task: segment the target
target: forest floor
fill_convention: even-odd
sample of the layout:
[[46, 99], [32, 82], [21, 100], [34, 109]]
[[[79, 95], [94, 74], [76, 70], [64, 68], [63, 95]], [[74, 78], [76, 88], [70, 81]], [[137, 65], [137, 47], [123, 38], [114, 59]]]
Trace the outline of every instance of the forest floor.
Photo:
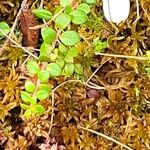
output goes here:
[[0, 3], [0, 150], [103, 150], [150, 150], [150, 0], [131, 0], [131, 5], [129, 17], [126, 21], [119, 24], [112, 24], [105, 19], [102, 9], [102, 0], [73, 0], [69, 5], [69, 0], [6, 0], [8, 1], [1, 0]]

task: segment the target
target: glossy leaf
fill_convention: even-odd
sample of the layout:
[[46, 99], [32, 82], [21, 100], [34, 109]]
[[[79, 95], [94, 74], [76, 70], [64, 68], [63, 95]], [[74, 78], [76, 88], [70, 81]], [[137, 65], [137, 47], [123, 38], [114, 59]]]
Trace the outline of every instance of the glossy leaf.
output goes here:
[[[0, 22], [0, 30], [3, 30], [2, 31], [2, 32], [0, 31], [0, 37], [3, 37], [5, 33], [6, 34], [8, 34], [10, 30], [10, 29], [9, 25], [5, 22]], [[2, 33], [3, 32], [4, 32], [4, 34]]]
[[45, 112], [45, 108], [41, 105], [35, 105], [32, 110], [34, 112], [32, 113], [38, 114], [39, 114], [39, 115], [44, 113]]
[[48, 81], [49, 77], [49, 71], [43, 70], [41, 70], [38, 74], [38, 78], [39, 78], [41, 82], [45, 82]]
[[77, 8], [77, 10], [83, 11], [86, 15], [87, 14], [90, 12], [90, 6], [88, 4], [84, 3], [80, 4]]
[[35, 97], [31, 97], [29, 100], [30, 104], [35, 105], [37, 102], [37, 98]]
[[66, 6], [70, 5], [71, 1], [72, 0], [60, 0], [60, 4], [62, 7], [66, 7]]
[[43, 39], [45, 43], [50, 44], [55, 40], [56, 36], [56, 31], [54, 29], [47, 27], [45, 27], [41, 29], [41, 34]]
[[59, 65], [55, 63], [51, 63], [49, 64], [48, 65], [46, 69], [48, 72], [49, 70], [50, 76], [52, 76], [57, 77], [55, 76], [60, 76], [62, 71]]
[[31, 97], [32, 98], [30, 94], [29, 93], [25, 91], [21, 91], [21, 99], [25, 102], [30, 102]]
[[49, 62], [50, 60], [50, 56], [52, 49], [49, 44], [48, 44], [44, 42], [41, 44], [40, 50], [40, 54], [39, 59], [40, 61], [44, 61]]
[[34, 92], [35, 88], [36, 88], [33, 82], [32, 82], [28, 80], [25, 82], [25, 90], [28, 92], [32, 92], [30, 93]]
[[55, 22], [56, 26], [63, 30], [64, 29], [69, 25], [71, 20], [70, 21], [70, 16], [66, 15], [68, 14], [63, 13], [61, 14], [56, 18]]
[[65, 66], [63, 71], [64, 75], [71, 76], [74, 72], [74, 65], [71, 63], [67, 63]]
[[44, 100], [48, 98], [49, 96], [49, 92], [45, 90], [38, 90], [36, 94], [36, 97], [40, 100]]
[[68, 55], [72, 57], [77, 57], [78, 55], [78, 49], [75, 47], [70, 48], [67, 52], [67, 56]]
[[80, 40], [81, 39], [78, 33], [74, 31], [66, 31], [62, 33], [60, 37], [61, 42], [66, 45], [69, 46], [73, 46], [77, 44]]
[[35, 75], [36, 74], [40, 71], [40, 69], [37, 63], [38, 62], [32, 61], [34, 60], [29, 60], [27, 63], [27, 69], [29, 72], [30, 73]]
[[59, 68], [63, 68], [65, 63], [64, 60], [60, 59], [59, 59], [55, 62], [61, 67]]
[[35, 9], [31, 11], [33, 12], [32, 13], [38, 17], [39, 18], [47, 20], [50, 20], [52, 17], [53, 16], [51, 12], [45, 9]]
[[96, 0], [86, 0], [84, 1], [88, 4], [95, 4], [96, 2]]
[[39, 90], [44, 90], [50, 93], [52, 91], [52, 87], [50, 85], [46, 84], [40, 84], [39, 86]]
[[27, 109], [24, 114], [24, 117], [27, 118], [31, 117], [32, 115], [33, 114], [31, 109]]
[[69, 15], [71, 15], [71, 19], [74, 24], [79, 24], [77, 25], [85, 23], [88, 19], [88, 17], [83, 11], [79, 10], [75, 10]]
[[22, 103], [20, 103], [21, 108], [25, 110], [30, 109], [30, 106]]

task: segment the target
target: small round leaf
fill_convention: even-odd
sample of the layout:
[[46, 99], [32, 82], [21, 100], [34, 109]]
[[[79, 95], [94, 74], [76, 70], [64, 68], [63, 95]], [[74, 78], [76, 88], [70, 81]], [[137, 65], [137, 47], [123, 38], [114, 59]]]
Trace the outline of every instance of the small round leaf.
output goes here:
[[49, 92], [45, 90], [39, 90], [38, 92], [37, 90], [36, 97], [40, 100], [44, 100], [49, 97]]
[[69, 46], [73, 46], [79, 42], [81, 38], [80, 37], [78, 33], [74, 31], [66, 31], [62, 33], [60, 37], [61, 42], [66, 45]]
[[39, 115], [44, 113], [45, 112], [45, 108], [41, 105], [35, 105], [32, 109], [33, 113], [35, 114], [39, 114]]
[[80, 4], [77, 8], [77, 10], [81, 10], [82, 11], [86, 14], [88, 14], [90, 11], [90, 6], [88, 4], [84, 3]]
[[75, 47], [70, 48], [67, 52], [67, 56], [68, 55], [72, 57], [77, 57], [78, 55], [78, 49]]
[[43, 39], [45, 43], [50, 44], [55, 40], [56, 36], [56, 31], [54, 29], [47, 27], [45, 27], [41, 29], [41, 34]]
[[57, 27], [58, 27], [63, 30], [64, 29], [70, 24], [70, 16], [66, 15], [68, 14], [63, 13], [61, 14], [56, 18], [55, 22]]
[[71, 15], [71, 19], [74, 24], [82, 24], [86, 22], [88, 18], [88, 17], [83, 11], [79, 10], [75, 10], [69, 15]]
[[74, 72], [74, 65], [71, 63], [67, 63], [65, 66], [63, 71], [64, 75], [71, 76]]
[[35, 88], [36, 88], [33, 82], [32, 82], [28, 80], [25, 82], [25, 90], [28, 92], [32, 92], [30, 93], [34, 92]]
[[66, 6], [70, 5], [71, 1], [72, 0], [60, 0], [60, 4], [62, 7], [66, 7]]
[[37, 63], [38, 62], [32, 61], [34, 60], [29, 60], [27, 63], [27, 69], [29, 72], [30, 73], [35, 75], [36, 74], [40, 71], [40, 69]]
[[52, 87], [50, 85], [44, 84], [40, 84], [39, 86], [39, 90], [44, 90], [50, 93], [52, 91]]
[[45, 82], [48, 81], [49, 77], [49, 71], [43, 70], [41, 70], [38, 74], [38, 78], [39, 78], [41, 82]]
[[25, 91], [21, 91], [21, 99], [25, 102], [30, 102], [31, 97], [32, 98], [30, 94], [29, 93]]
[[48, 72], [49, 70], [50, 76], [57, 77], [55, 76], [60, 76], [62, 72], [62, 71], [59, 65], [55, 63], [52, 63], [48, 64], [48, 65], [46, 69]]

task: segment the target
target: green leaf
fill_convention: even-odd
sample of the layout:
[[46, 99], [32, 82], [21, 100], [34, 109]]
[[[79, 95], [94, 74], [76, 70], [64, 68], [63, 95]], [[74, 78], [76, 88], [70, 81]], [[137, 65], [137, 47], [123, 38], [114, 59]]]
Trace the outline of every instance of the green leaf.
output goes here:
[[38, 90], [36, 94], [36, 97], [40, 100], [44, 100], [49, 97], [49, 92], [45, 90]]
[[30, 109], [30, 106], [26, 105], [27, 104], [20, 103], [21, 108], [25, 110]]
[[[5, 33], [4, 34], [8, 34], [10, 30], [10, 29], [9, 25], [5, 22], [0, 22], [0, 29], [1, 30]], [[3, 33], [0, 31], [0, 34], [1, 37], [4, 37]]]
[[56, 62], [56, 64], [57, 64], [61, 67], [59, 68], [63, 68], [65, 63], [64, 60], [60, 59], [59, 58]]
[[83, 68], [81, 64], [75, 64], [75, 72], [80, 75], [84, 74], [83, 73]]
[[29, 93], [25, 91], [21, 91], [21, 99], [25, 102], [30, 102], [31, 97], [32, 98], [30, 94]]
[[33, 113], [35, 114], [39, 114], [39, 115], [44, 113], [45, 112], [45, 108], [41, 105], [35, 105], [32, 109]]
[[79, 24], [77, 25], [85, 23], [88, 19], [88, 17], [83, 11], [79, 10], [75, 10], [69, 15], [71, 15], [71, 19], [74, 24]]
[[37, 102], [37, 98], [35, 97], [31, 97], [29, 100], [30, 104], [35, 105]]
[[38, 62], [32, 61], [34, 60], [29, 60], [27, 63], [27, 69], [29, 72], [30, 73], [35, 75], [36, 74], [40, 71], [40, 69], [37, 63]]
[[39, 86], [39, 90], [44, 90], [50, 93], [52, 91], [52, 87], [50, 85], [44, 84], [40, 84]]
[[62, 7], [66, 7], [66, 6], [70, 5], [71, 1], [72, 0], [60, 0], [60, 4]]
[[63, 30], [64, 29], [69, 25], [71, 20], [70, 21], [70, 16], [66, 15], [68, 14], [63, 13], [61, 14], [56, 18], [55, 22], [56, 26]]
[[28, 92], [32, 92], [30, 93], [34, 92], [35, 88], [36, 88], [33, 82], [32, 82], [28, 80], [25, 82], [25, 90]]
[[41, 34], [43, 39], [45, 43], [50, 44], [56, 39], [56, 31], [54, 29], [47, 27], [43, 27], [41, 30]]
[[149, 61], [150, 59], [150, 51], [146, 51], [146, 55], [148, 59]]
[[67, 47], [62, 44], [60, 44], [59, 46], [59, 50], [62, 54], [63, 53], [67, 52]]
[[88, 4], [84, 3], [80, 4], [77, 8], [77, 10], [81, 10], [82, 11], [86, 14], [88, 14], [90, 11], [90, 6]]
[[64, 62], [73, 63], [74, 59], [72, 56], [66, 55], [64, 59], [66, 61]]
[[48, 72], [49, 70], [50, 76], [52, 76], [57, 77], [55, 76], [60, 76], [62, 71], [59, 65], [55, 63], [51, 63], [49, 64], [48, 65], [46, 69]]
[[78, 55], [78, 49], [75, 47], [70, 48], [67, 52], [67, 56], [68, 55], [72, 57], [77, 57]]
[[52, 18], [53, 14], [49, 11], [45, 9], [35, 9], [31, 11], [33, 12], [32, 13], [37, 16], [37, 17], [42, 19], [49, 20]]
[[72, 11], [72, 7], [70, 6], [66, 6], [65, 11], [64, 12], [69, 15]]
[[64, 75], [71, 76], [74, 72], [74, 65], [71, 63], [67, 63], [65, 66], [63, 71]]
[[49, 71], [45, 70], [41, 70], [38, 74], [39, 75], [37, 75], [41, 82], [47, 82], [49, 78]]
[[73, 46], [77, 44], [80, 40], [81, 39], [78, 33], [74, 31], [66, 31], [62, 33], [60, 37], [61, 42], [66, 45], [69, 46]]
[[33, 114], [31, 109], [27, 109], [24, 114], [24, 117], [27, 118], [31, 117], [32, 115]]
[[96, 2], [96, 0], [86, 0], [84, 1], [88, 4], [95, 4]]
[[50, 60], [50, 56], [52, 49], [49, 44], [48, 44], [44, 42], [41, 44], [40, 50], [40, 54], [39, 59], [40, 61], [44, 61], [49, 62]]

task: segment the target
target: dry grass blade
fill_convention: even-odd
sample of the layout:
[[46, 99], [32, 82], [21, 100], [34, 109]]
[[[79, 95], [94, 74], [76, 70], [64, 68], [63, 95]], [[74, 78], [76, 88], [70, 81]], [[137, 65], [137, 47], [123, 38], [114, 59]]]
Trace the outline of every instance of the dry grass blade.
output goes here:
[[0, 29], [0, 33], [1, 31], [5, 37], [6, 37], [13, 43], [27, 53], [33, 57], [38, 60], [38, 57], [33, 54], [29, 51], [20, 45], [15, 41], [8, 36], [8, 35], [3, 32], [4, 31]]
[[121, 146], [122, 147], [126, 148], [128, 150], [133, 150], [133, 149], [116, 140], [106, 135], [95, 131], [91, 129], [85, 128], [81, 126], [78, 126], [78, 128], [85, 130], [98, 135], [104, 138], [117, 144]]
[[102, 53], [96, 53], [96, 55], [99, 55], [111, 57], [121, 58], [130, 59], [142, 60], [145, 61], [143, 60], [147, 61], [149, 59], [146, 57], [133, 56], [125, 55], [118, 55], [114, 54]]

